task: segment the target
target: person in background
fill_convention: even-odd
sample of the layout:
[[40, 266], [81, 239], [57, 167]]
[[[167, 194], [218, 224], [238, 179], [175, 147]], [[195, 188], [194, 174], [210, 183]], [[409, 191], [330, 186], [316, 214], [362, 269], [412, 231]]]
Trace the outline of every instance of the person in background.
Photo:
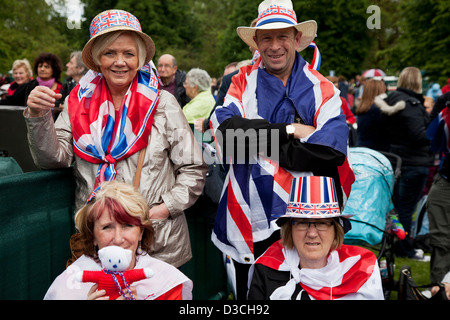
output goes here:
[[[83, 48], [82, 59], [89, 71], [65, 101], [66, 105], [56, 121], [52, 121], [50, 110], [61, 96], [45, 86], [38, 86], [30, 94], [24, 113], [31, 153], [38, 168], [48, 169], [74, 166], [74, 174], [76, 183], [75, 198], [75, 210], [79, 209], [96, 187], [105, 181], [117, 180], [135, 185], [147, 201], [155, 233], [155, 240], [151, 252], [151, 256], [178, 267], [189, 261], [192, 256], [188, 227], [184, 211], [193, 205], [202, 192], [208, 167], [203, 161], [201, 150], [178, 103], [172, 94], [159, 88], [159, 81], [150, 64], [155, 52], [155, 46], [151, 37], [141, 31], [139, 20], [132, 14], [122, 10], [107, 10], [95, 16], [91, 23], [90, 39]], [[113, 14], [121, 24], [112, 26], [108, 23]], [[93, 28], [99, 24], [103, 27]]]
[[99, 250], [108, 246], [118, 246], [131, 251], [132, 255], [131, 263], [127, 270], [134, 269], [149, 268], [154, 272], [153, 276], [129, 285], [132, 296], [121, 296], [117, 299], [123, 300], [124, 298], [158, 300], [179, 300], [192, 299], [192, 281], [176, 268], [160, 260], [153, 258], [150, 254], [154, 239], [154, 231], [149, 216], [148, 204], [141, 194], [130, 185], [122, 182], [112, 181], [101, 184], [91, 195], [87, 202], [75, 215], [75, 225], [80, 234], [80, 240], [83, 244], [83, 255], [76, 260], [55, 279], [45, 295], [44, 300], [108, 300], [104, 290], [98, 290], [98, 284], [86, 283], [75, 283], [74, 274], [83, 270], [91, 271], [102, 270], [98, 255]]
[[163, 85], [161, 87], [162, 90], [165, 90], [173, 94], [182, 108], [191, 100], [187, 95], [183, 84], [184, 84], [186, 73], [178, 68], [177, 63], [175, 57], [169, 54], [164, 54], [158, 59], [157, 68], [158, 72]]
[[[450, 147], [449, 143], [450, 141], [448, 134], [450, 129], [450, 118], [449, 113], [450, 109], [450, 92], [447, 92], [438, 98], [432, 112], [432, 119], [427, 129], [427, 136], [431, 143], [431, 149], [439, 154], [440, 160], [438, 170], [433, 179], [427, 198], [427, 211], [429, 222], [431, 254], [430, 267], [430, 278], [431, 282], [440, 282], [450, 269], [450, 196], [450, 159], [449, 155]], [[447, 282], [450, 282], [450, 278], [447, 274]]]
[[193, 68], [187, 73], [184, 85], [187, 96], [191, 99], [184, 107], [183, 110], [187, 120], [190, 124], [194, 125], [195, 120], [208, 117], [215, 104], [215, 99], [211, 92], [211, 79], [208, 73], [204, 70], [197, 68]]
[[429, 173], [429, 167], [434, 166], [434, 154], [430, 150], [430, 142], [426, 136], [426, 132], [430, 117], [423, 105], [424, 101], [422, 90], [422, 78], [420, 70], [415, 67], [405, 67], [400, 74], [396, 90], [390, 93], [385, 100], [387, 104], [392, 106], [400, 101], [404, 101], [405, 109], [391, 115], [383, 114], [383, 127], [386, 131], [387, 142], [390, 146], [388, 151], [402, 157], [401, 175], [395, 187], [393, 200], [395, 209], [397, 210], [400, 222], [409, 235], [403, 240], [399, 241], [395, 251], [398, 256], [406, 256], [410, 258], [421, 260], [425, 259], [422, 250], [413, 248], [411, 235], [412, 219], [416, 206], [422, 195]]
[[[346, 118], [347, 123], [351, 126], [356, 123], [356, 119], [351, 110], [350, 111], [349, 103], [346, 101], [348, 100], [341, 95], [340, 94], [342, 104], [341, 107], [344, 114]], [[326, 78], [331, 82], [333, 83], [335, 87], [339, 89], [339, 78], [335, 76], [327, 76]]]
[[336, 193], [333, 179], [328, 177], [312, 176], [294, 178], [290, 193], [290, 198], [286, 212], [281, 214], [277, 220], [277, 224], [281, 227], [281, 239], [276, 242], [261, 256], [255, 261], [250, 270], [248, 300], [321, 300], [346, 299], [357, 300], [361, 299], [384, 300], [380, 271], [376, 257], [373, 252], [357, 246], [343, 245], [344, 235], [348, 230], [344, 221], [351, 216], [343, 215], [336, 200]]
[[[39, 86], [46, 87], [53, 91], [56, 94], [60, 94], [62, 85], [60, 81], [59, 82], [62, 70], [62, 63], [60, 59], [57, 55], [50, 53], [42, 53], [35, 59], [33, 72], [37, 75], [36, 79], [29, 82], [26, 87], [26, 94], [25, 101], [27, 101], [30, 94], [35, 88]], [[51, 110], [53, 119], [56, 120], [57, 116], [59, 112], [58, 109], [55, 113], [55, 104]]]
[[432, 97], [424, 96], [424, 106], [428, 114], [431, 114], [431, 112], [433, 109], [435, 102]]
[[88, 70], [84, 64], [82, 60], [82, 51], [75, 51], [70, 54], [70, 58], [66, 65], [67, 70], [66, 74], [68, 77], [66, 81], [61, 88], [61, 92], [62, 97], [55, 102], [55, 107], [59, 107], [63, 108], [65, 99], [70, 93], [74, 87], [78, 84], [81, 78], [85, 75]]
[[442, 94], [444, 94], [448, 92], [450, 92], [450, 77], [449, 79], [448, 77], [447, 82], [441, 89]]
[[50, 53], [42, 53], [37, 56], [34, 62], [33, 72], [37, 75], [36, 79], [30, 82], [27, 87], [27, 94], [29, 94], [35, 87], [40, 86], [44, 86], [50, 89], [56, 93], [60, 93], [61, 87], [60, 79], [62, 71], [62, 64], [60, 59], [57, 55]]
[[[195, 130], [203, 133], [210, 129], [210, 119], [215, 110], [218, 106], [222, 106], [226, 95], [231, 84], [231, 80], [233, 76], [237, 74], [239, 70], [235, 67], [240, 63], [236, 62], [232, 62], [225, 67], [224, 72], [217, 96], [215, 105], [208, 118], [201, 118], [196, 120], [194, 124]], [[249, 49], [252, 54], [252, 65], [256, 61], [259, 56], [259, 54], [255, 48], [249, 46]], [[251, 22], [250, 27], [255, 27], [257, 21], [257, 17]], [[232, 69], [234, 65], [234, 70]]]
[[30, 64], [27, 59], [20, 59], [14, 61], [12, 66], [13, 76], [14, 81], [10, 83], [7, 93], [6, 97], [0, 101], [0, 105], [26, 106], [26, 92], [27, 84], [31, 81], [32, 77], [32, 72]]
[[426, 94], [426, 96], [433, 98], [433, 101], [436, 102], [437, 98], [442, 95], [442, 92], [439, 84], [438, 83], [434, 83], [428, 90]]
[[382, 113], [393, 114], [405, 108], [405, 104], [403, 101], [399, 101], [396, 106], [392, 107], [390, 106], [383, 100], [386, 96], [386, 84], [381, 80], [368, 79], [366, 82], [364, 91], [362, 97], [355, 110], [358, 125], [357, 132], [357, 146], [362, 147], [366, 147], [374, 150], [383, 151], [388, 151], [389, 145], [386, 135], [386, 130], [382, 124]]

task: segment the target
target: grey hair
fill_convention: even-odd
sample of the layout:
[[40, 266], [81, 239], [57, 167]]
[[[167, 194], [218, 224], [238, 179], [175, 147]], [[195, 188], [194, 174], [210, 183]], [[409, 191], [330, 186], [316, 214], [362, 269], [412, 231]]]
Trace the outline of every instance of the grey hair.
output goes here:
[[78, 74], [84, 75], [87, 71], [88, 70], [84, 64], [82, 58], [82, 51], [75, 51], [70, 54], [70, 60], [74, 57], [76, 57], [76, 67], [78, 68], [82, 68], [82, 71]]
[[203, 91], [210, 90], [211, 82], [211, 78], [208, 73], [204, 70], [197, 68], [193, 68], [188, 72], [186, 76], [189, 80], [189, 86], [193, 88], [196, 84], [197, 85], [200, 92]]
[[125, 33], [130, 33], [133, 37], [137, 45], [138, 51], [138, 60], [139, 62], [137, 70], [141, 69], [145, 63], [146, 53], [146, 48], [144, 40], [135, 32], [131, 31], [119, 31], [117, 32], [111, 32], [99, 37], [95, 39], [92, 45], [91, 52], [92, 58], [94, 62], [97, 66], [100, 66], [100, 59], [101, 55], [105, 49], [107, 47], [113, 42], [121, 35]]

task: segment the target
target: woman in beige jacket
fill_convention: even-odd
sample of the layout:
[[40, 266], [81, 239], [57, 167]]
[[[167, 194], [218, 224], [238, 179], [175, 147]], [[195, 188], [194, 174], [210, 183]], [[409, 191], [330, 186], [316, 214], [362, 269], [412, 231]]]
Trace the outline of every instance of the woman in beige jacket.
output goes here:
[[[156, 238], [152, 256], [178, 267], [187, 262], [192, 256], [187, 225], [184, 210], [190, 207], [200, 195], [204, 185], [207, 168], [203, 161], [201, 152], [183, 113], [175, 98], [168, 92], [159, 90], [158, 82], [151, 68], [142, 69], [154, 56], [155, 49], [152, 39], [140, 30], [140, 25], [135, 17], [121, 10], [108, 10], [96, 16], [91, 23], [91, 38], [83, 49], [83, 61], [90, 70], [66, 100], [64, 109], [55, 123], [52, 119], [50, 109], [59, 96], [44, 87], [38, 87], [31, 92], [24, 115], [27, 126], [30, 149], [37, 166], [42, 169], [68, 167], [73, 164], [76, 183], [75, 205], [77, 210], [84, 204], [91, 193], [100, 182], [114, 179], [132, 184], [135, 177], [139, 155], [142, 150], [145, 155], [140, 177], [139, 190], [148, 202]], [[111, 27], [105, 22], [112, 17], [124, 15], [124, 19], [118, 19], [124, 25]]]

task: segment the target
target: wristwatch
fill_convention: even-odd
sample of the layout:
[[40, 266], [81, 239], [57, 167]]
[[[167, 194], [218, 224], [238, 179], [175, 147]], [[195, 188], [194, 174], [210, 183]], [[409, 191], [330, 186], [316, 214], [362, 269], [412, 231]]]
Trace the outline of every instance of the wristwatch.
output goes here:
[[286, 124], [286, 131], [288, 138], [294, 137], [295, 129], [295, 128], [292, 124], [288, 124], [287, 126]]

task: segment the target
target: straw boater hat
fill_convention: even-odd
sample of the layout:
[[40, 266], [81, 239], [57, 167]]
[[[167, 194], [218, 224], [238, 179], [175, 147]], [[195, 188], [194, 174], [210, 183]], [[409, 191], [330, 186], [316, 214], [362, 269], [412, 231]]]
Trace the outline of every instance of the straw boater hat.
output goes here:
[[[288, 205], [285, 213], [278, 217], [276, 223], [280, 226], [286, 222], [291, 218], [311, 218], [315, 219], [322, 218], [348, 218], [354, 215], [345, 215], [341, 212], [336, 192], [334, 179], [330, 177], [318, 176], [305, 176], [301, 177], [293, 178]], [[341, 225], [346, 229], [342, 221]]]
[[153, 41], [150, 36], [142, 32], [141, 26], [138, 20], [134, 15], [122, 10], [112, 9], [103, 12], [94, 17], [90, 25], [90, 39], [83, 48], [82, 55], [82, 59], [84, 63], [88, 68], [97, 72], [100, 72], [99, 66], [97, 66], [92, 58], [91, 50], [95, 39], [107, 33], [115, 31], [132, 31], [137, 33], [141, 37], [145, 44], [146, 56], [144, 65], [148, 63], [154, 57], [155, 51], [155, 46]]
[[258, 49], [254, 38], [257, 29], [281, 29], [293, 27], [302, 33], [299, 48], [296, 50], [299, 52], [308, 47], [308, 46], [315, 38], [317, 30], [317, 23], [313, 20], [309, 20], [298, 24], [296, 15], [293, 9], [292, 1], [288, 0], [266, 0], [259, 4], [257, 21], [255, 27], [238, 27], [237, 32], [240, 38], [249, 46]]

